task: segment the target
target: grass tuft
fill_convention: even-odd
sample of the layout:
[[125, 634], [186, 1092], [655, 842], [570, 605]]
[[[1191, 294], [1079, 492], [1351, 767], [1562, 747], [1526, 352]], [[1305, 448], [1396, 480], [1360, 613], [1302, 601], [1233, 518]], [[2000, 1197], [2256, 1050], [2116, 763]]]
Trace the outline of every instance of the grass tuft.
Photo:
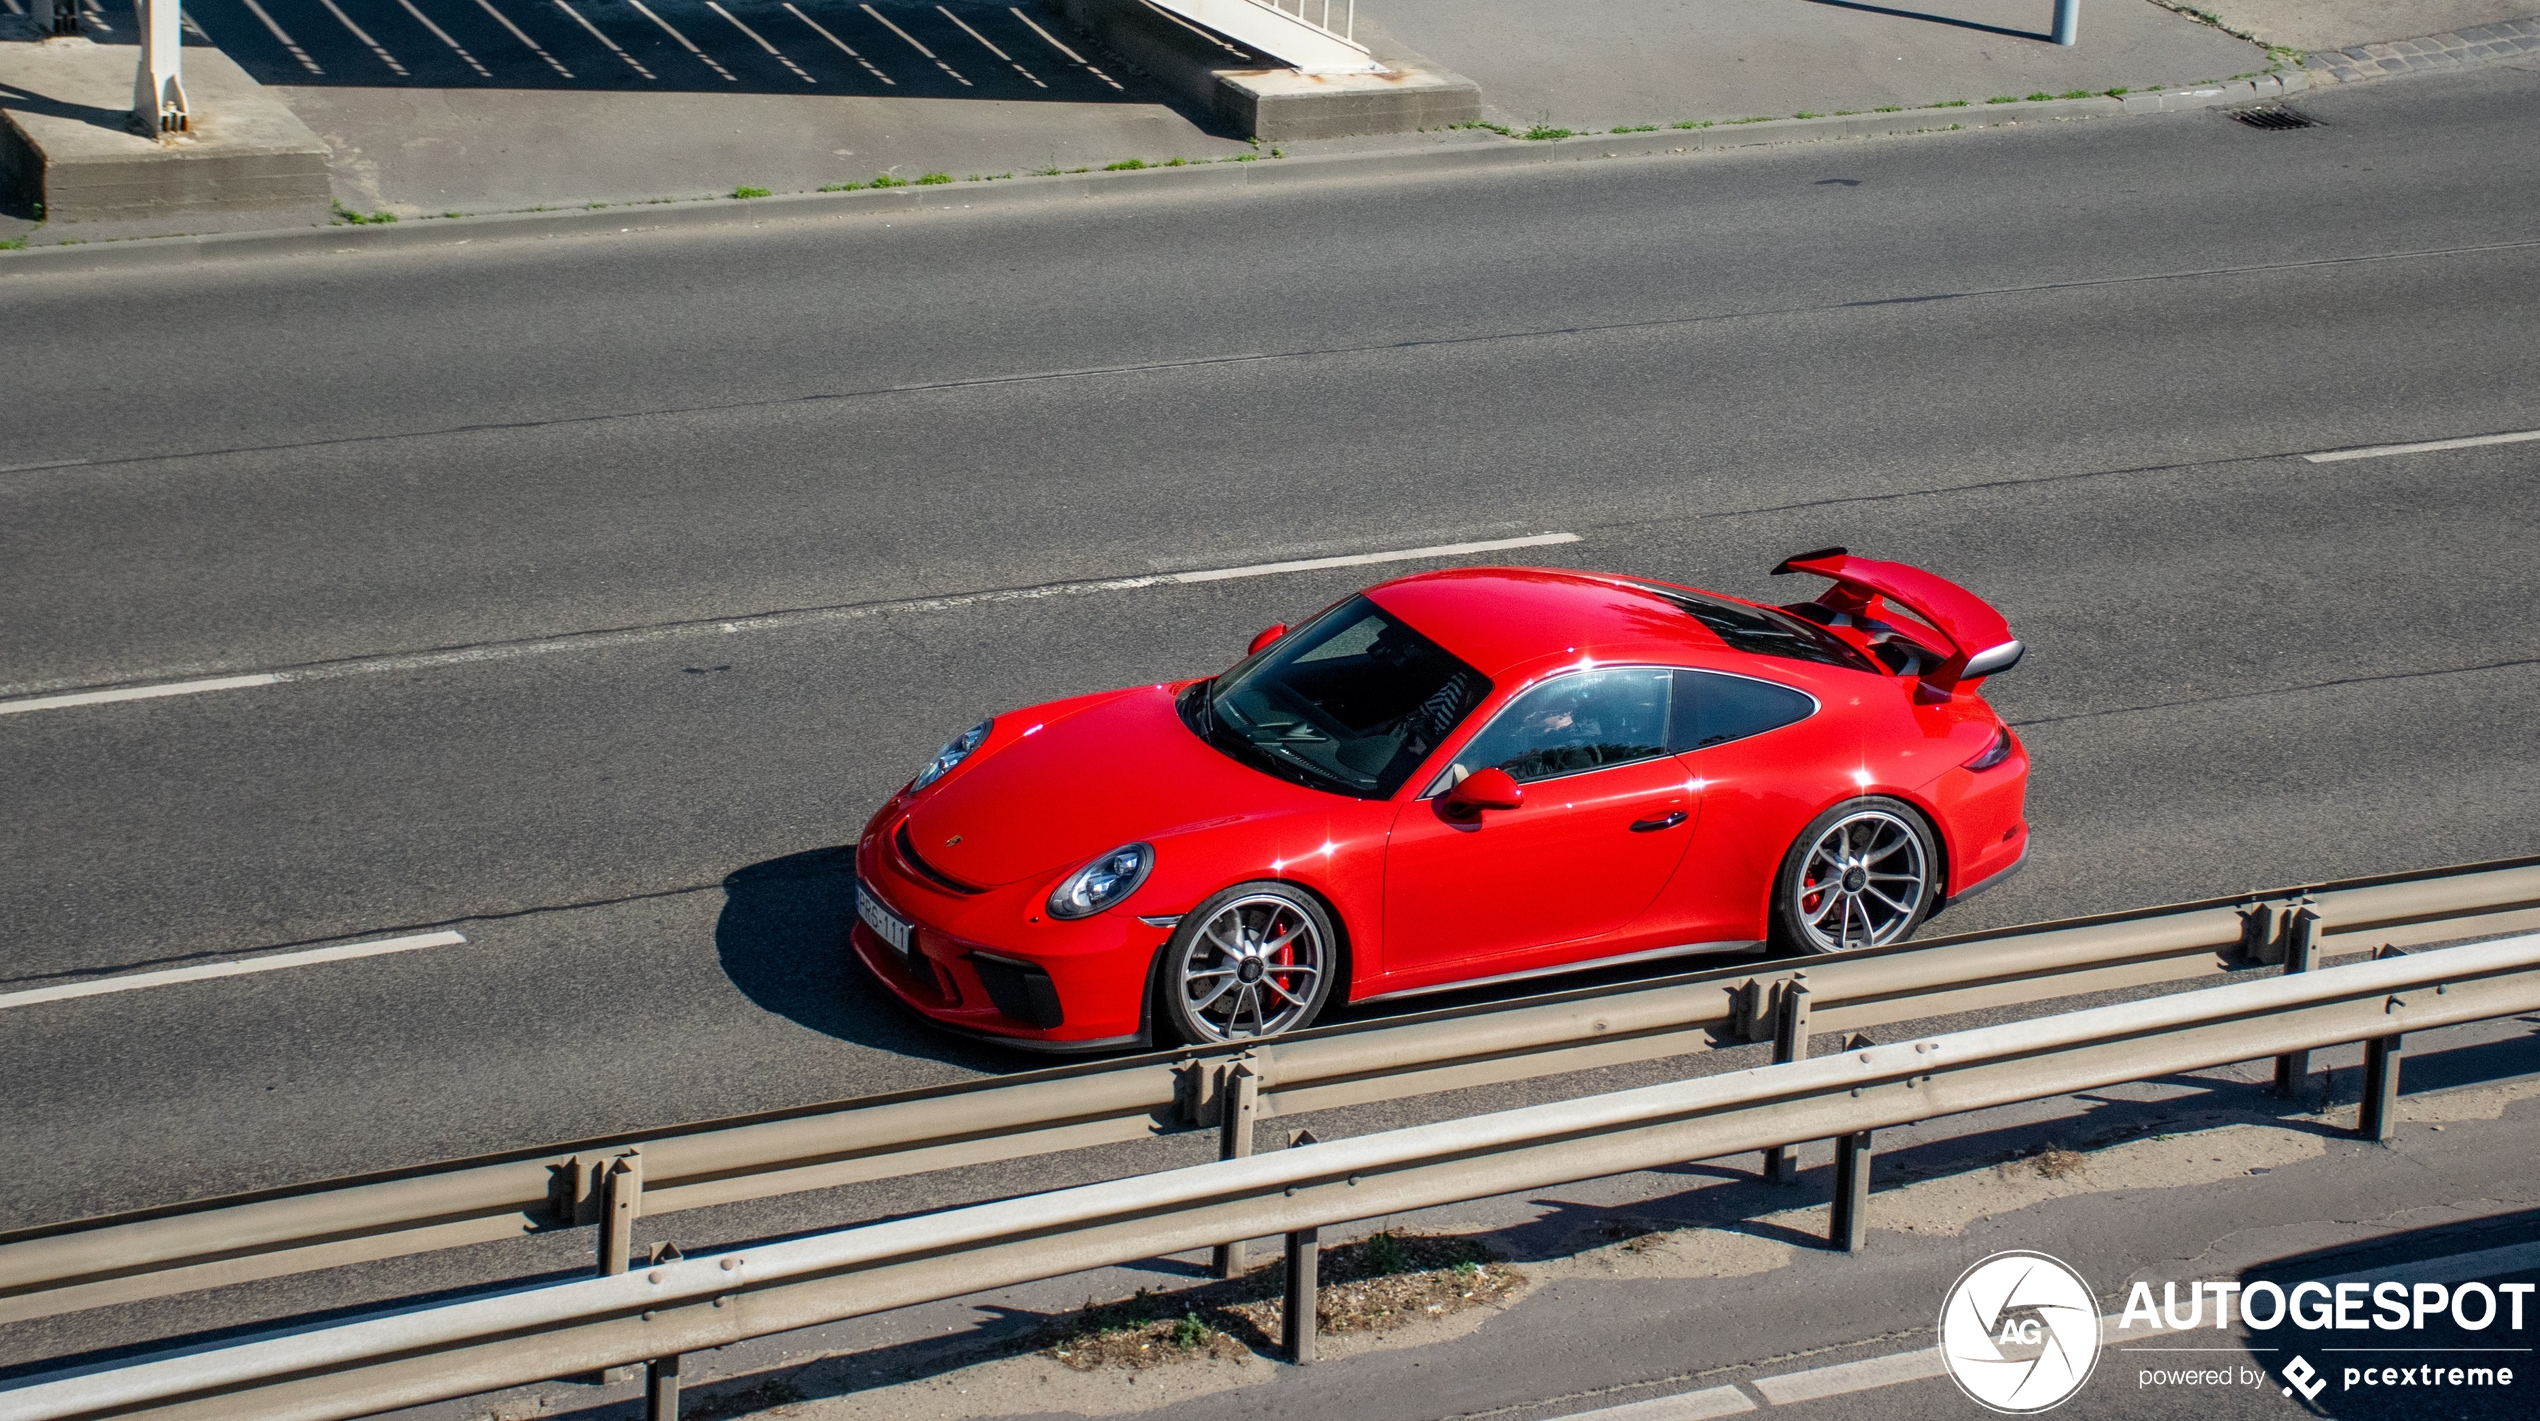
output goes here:
[[1707, 128], [1714, 125], [1712, 121], [1700, 121], [1687, 120], [1674, 122], [1671, 127], [1681, 130], [1689, 130]]
[[1520, 136], [1527, 141], [1555, 141], [1575, 136], [1574, 131], [1568, 128], [1541, 124], [1537, 124]]
[[951, 183], [953, 179], [948, 173], [938, 172], [923, 174], [915, 180], [915, 185], [942, 185]]
[[745, 199], [760, 198], [772, 196], [771, 190], [763, 187], [743, 185], [735, 187], [731, 195], [734, 199]]
[[885, 173], [876, 176], [868, 186], [877, 189], [906, 187], [910, 184], [908, 180], [889, 173]]
[[1137, 158], [1130, 158], [1105, 165], [1104, 171], [1130, 171], [1141, 170], [1150, 165]]
[[1773, 116], [1751, 116], [1726, 121], [1728, 124], [1735, 125], [1750, 124], [1771, 121]]
[[1802, 119], [1813, 119], [1825, 116], [1822, 114], [1810, 111], [1797, 111], [1794, 115], [1795, 118]]
[[1651, 132], [1657, 131], [1659, 126], [1655, 124], [1627, 126], [1619, 126], [1609, 131], [1616, 134]]

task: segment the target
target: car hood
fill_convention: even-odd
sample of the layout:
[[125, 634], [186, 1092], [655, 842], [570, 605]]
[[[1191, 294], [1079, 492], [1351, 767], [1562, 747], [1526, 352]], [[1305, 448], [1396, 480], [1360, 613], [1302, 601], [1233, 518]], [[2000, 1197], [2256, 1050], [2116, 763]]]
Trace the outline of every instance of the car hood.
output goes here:
[[[913, 846], [927, 864], [956, 879], [985, 888], [1073, 868], [1125, 843], [1162, 838], [1174, 832], [1312, 807], [1327, 810], [1331, 796], [1282, 781], [1236, 761], [1200, 739], [1174, 709], [1176, 687], [1154, 686], [1125, 691], [1005, 742], [919, 797], [907, 823]], [[1036, 722], [1037, 708], [1026, 708], [1010, 719], [1028, 727]]]

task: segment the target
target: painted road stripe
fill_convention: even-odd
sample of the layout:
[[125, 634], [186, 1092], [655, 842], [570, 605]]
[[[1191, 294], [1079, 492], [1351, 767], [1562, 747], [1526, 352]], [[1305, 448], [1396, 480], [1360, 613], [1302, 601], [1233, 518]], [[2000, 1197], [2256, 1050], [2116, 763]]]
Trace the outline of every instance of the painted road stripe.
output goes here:
[[1394, 551], [1267, 563], [1231, 568], [1169, 574], [1158, 580], [1175, 583], [1199, 583], [1293, 572], [1431, 558], [1453, 557], [1521, 548], [1580, 542], [1579, 534], [1551, 533], [1516, 538], [1444, 545]]
[[1567, 1416], [1563, 1421], [1702, 1421], [1757, 1410], [1757, 1404], [1734, 1386], [1721, 1386], [1633, 1403]]
[[30, 698], [0, 702], [0, 715], [122, 701], [154, 698], [275, 684], [283, 678], [275, 673], [257, 674]]
[[1581, 541], [1580, 535], [1563, 532], [1390, 551], [1181, 572], [1164, 573], [828, 607], [598, 632], [574, 633], [539, 639], [309, 664], [249, 675], [0, 700], [0, 715], [218, 690], [381, 673], [397, 673], [571, 651], [585, 651], [644, 644], [692, 635], [733, 634], [843, 622], [896, 613], [947, 611], [964, 607], [1413, 560], [1452, 557]]
[[0, 994], [0, 1009], [193, 981], [266, 972], [305, 965], [362, 958], [465, 943], [467, 939], [453, 930], [357, 943], [174, 969], [95, 979], [79, 983]]
[[1937, 1347], [1759, 1379], [1749, 1385], [1777, 1406], [1942, 1376], [1946, 1367]]
[[2308, 453], [2301, 456], [2307, 462], [2320, 463], [2524, 442], [2540, 440], [2540, 430], [2523, 431], [2410, 443], [2364, 447]]

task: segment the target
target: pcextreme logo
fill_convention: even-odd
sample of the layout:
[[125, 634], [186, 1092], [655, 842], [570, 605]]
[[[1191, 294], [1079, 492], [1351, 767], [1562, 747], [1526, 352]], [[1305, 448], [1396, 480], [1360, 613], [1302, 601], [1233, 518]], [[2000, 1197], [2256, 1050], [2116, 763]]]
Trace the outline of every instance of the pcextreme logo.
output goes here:
[[2033, 1414], [2057, 1407], [2080, 1389], [2094, 1369], [2099, 1349], [2099, 1317], [2091, 1290], [2074, 1269], [2049, 1255], [2017, 1250], [1993, 1254], [1966, 1270], [1947, 1293], [1940, 1321], [1940, 1348], [1949, 1373], [1961, 1390], [1979, 1405], [2003, 1414]]

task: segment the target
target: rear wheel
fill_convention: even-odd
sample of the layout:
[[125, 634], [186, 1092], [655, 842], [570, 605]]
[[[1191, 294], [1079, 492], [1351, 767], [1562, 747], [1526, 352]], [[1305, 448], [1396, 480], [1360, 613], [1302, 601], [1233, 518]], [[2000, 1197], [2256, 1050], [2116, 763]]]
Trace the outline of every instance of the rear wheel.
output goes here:
[[1186, 1043], [1203, 1044], [1262, 1039], [1309, 1026], [1331, 995], [1337, 968], [1336, 935], [1328, 913], [1314, 897], [1286, 883], [1259, 880], [1220, 891], [1183, 917], [1168, 945], [1158, 983], [1160, 1015], [1166, 1027]]
[[1898, 800], [1867, 796], [1832, 807], [1808, 825], [1786, 855], [1775, 882], [1772, 921], [1775, 944], [1784, 951], [1827, 953], [1886, 945], [1904, 939], [1932, 912], [1938, 887], [1937, 854], [1932, 834], [1918, 811]]

